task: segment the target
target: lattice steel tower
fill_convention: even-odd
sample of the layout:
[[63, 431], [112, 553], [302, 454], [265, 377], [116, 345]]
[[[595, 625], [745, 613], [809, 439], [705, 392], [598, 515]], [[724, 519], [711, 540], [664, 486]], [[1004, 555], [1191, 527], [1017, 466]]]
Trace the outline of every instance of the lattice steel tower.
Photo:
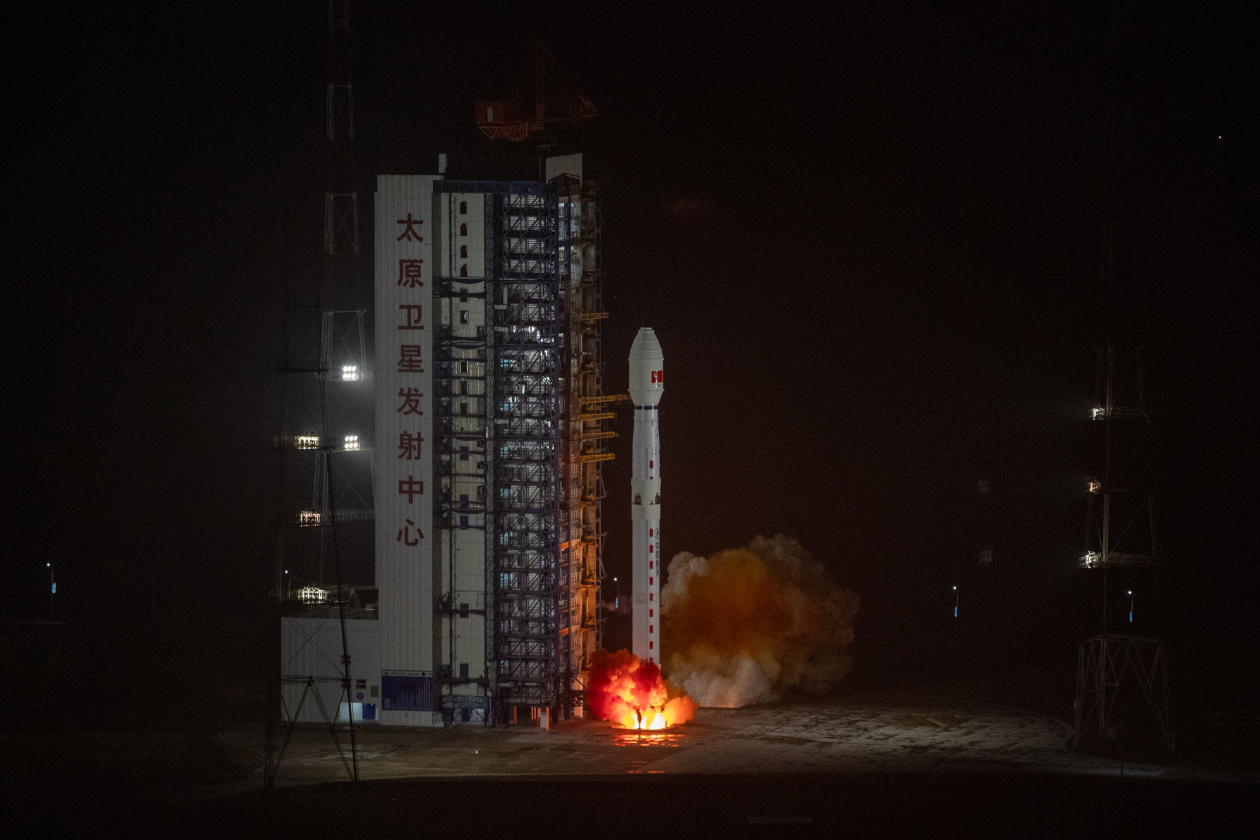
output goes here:
[[1124, 4], [1116, 1], [1113, 5], [1109, 47], [1108, 90], [1104, 137], [1103, 200], [1104, 219], [1101, 234], [1099, 296], [1095, 316], [1096, 351], [1095, 398], [1090, 420], [1100, 428], [1095, 476], [1090, 479], [1085, 552], [1080, 559], [1083, 567], [1099, 570], [1103, 588], [1102, 632], [1108, 631], [1107, 570], [1119, 567], [1152, 567], [1161, 561], [1155, 537], [1147, 432], [1150, 420], [1146, 404], [1142, 357], [1142, 309], [1145, 296], [1138, 284], [1131, 110], [1127, 74]]
[[[1131, 47], [1127, 2], [1113, 0], [1107, 47], [1102, 223], [1099, 298], [1096, 314], [1097, 361], [1091, 422], [1098, 427], [1096, 474], [1089, 480], [1085, 551], [1080, 564], [1099, 578], [1101, 631], [1080, 644], [1078, 658], [1074, 743], [1079, 746], [1086, 738], [1106, 741], [1140, 732], [1139, 718], [1129, 713], [1145, 708], [1153, 719], [1157, 739], [1173, 747], [1167, 698], [1167, 674], [1163, 647], [1156, 637], [1134, 635], [1134, 626], [1157, 627], [1159, 552], [1155, 536], [1153, 495], [1150, 481], [1149, 424], [1142, 364], [1142, 309], [1145, 296], [1138, 281], [1131, 104], [1128, 53]], [[1134, 625], [1137, 598], [1143, 601], [1143, 619]]]
[[[351, 71], [353, 54], [348, 0], [328, 0], [324, 136], [325, 163], [319, 267], [313, 287], [297, 288], [287, 283], [281, 375], [281, 417], [275, 443], [277, 454], [276, 516], [277, 548], [273, 596], [279, 622], [307, 618], [305, 645], [282, 645], [268, 713], [266, 784], [273, 784], [289, 733], [307, 704], [318, 706], [320, 718], [327, 723], [352, 779], [358, 776], [353, 727], [349, 731], [349, 752], [341, 750], [337, 723], [353, 709], [351, 669], [345, 620], [374, 617], [375, 599], [369, 584], [373, 543], [371, 374], [366, 349], [363, 308], [352, 308], [360, 293], [360, 239], [354, 139], [354, 103]], [[334, 695], [341, 701], [328, 709]]]

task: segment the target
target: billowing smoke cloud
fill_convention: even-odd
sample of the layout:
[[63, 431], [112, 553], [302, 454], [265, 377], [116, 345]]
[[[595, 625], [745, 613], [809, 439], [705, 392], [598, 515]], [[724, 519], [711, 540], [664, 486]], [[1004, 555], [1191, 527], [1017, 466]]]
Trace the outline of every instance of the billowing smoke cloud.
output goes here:
[[682, 686], [702, 706], [731, 707], [776, 700], [788, 694], [821, 694], [840, 682], [854, 666], [848, 651], [859, 600], [856, 593], [836, 587], [823, 568], [794, 538], [778, 535], [772, 538], [756, 537], [748, 547], [723, 551], [706, 559], [683, 551], [669, 563], [667, 581], [661, 592], [662, 640], [670, 681]]

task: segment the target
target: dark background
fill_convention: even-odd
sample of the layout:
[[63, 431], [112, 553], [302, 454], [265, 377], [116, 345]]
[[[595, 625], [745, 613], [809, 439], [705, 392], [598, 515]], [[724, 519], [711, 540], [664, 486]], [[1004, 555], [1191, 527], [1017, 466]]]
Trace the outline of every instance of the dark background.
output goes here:
[[[628, 346], [640, 325], [656, 328], [670, 374], [662, 408], [666, 556], [741, 546], [757, 534], [790, 533], [861, 597], [853, 682], [879, 685], [947, 672], [1062, 660], [1064, 702], [1070, 702], [1076, 641], [1098, 631], [1096, 580], [1075, 567], [1083, 546], [1099, 245], [1107, 3], [1021, 4], [935, 12], [886, 2], [811, 10], [475, 2], [464, 4], [354, 3], [357, 149], [366, 244], [375, 173], [434, 173], [437, 153], [492, 151], [473, 125], [473, 100], [509, 93], [524, 73], [521, 38], [540, 35], [601, 116], [567, 140], [605, 186], [605, 342], [610, 390], [625, 389]], [[192, 706], [214, 693], [261, 693], [267, 666], [264, 609], [274, 570], [272, 507], [283, 284], [317, 276], [323, 183], [324, 7], [321, 3], [182, 4], [136, 8], [53, 2], [22, 10], [6, 34], [6, 235], [9, 455], [5, 459], [6, 617], [47, 616], [47, 561], [56, 563], [62, 630], [49, 671], [69, 697], [163, 697]], [[1159, 535], [1168, 559], [1158, 618], [1140, 605], [1134, 632], [1158, 634], [1190, 660], [1249, 650], [1254, 638], [1256, 477], [1255, 100], [1258, 80], [1244, 22], [1225, 4], [1135, 4], [1132, 63], [1138, 241]], [[607, 477], [608, 573], [628, 575], [628, 414]], [[356, 287], [334, 305], [370, 308], [370, 247]], [[981, 569], [977, 551], [992, 539], [993, 565]], [[952, 620], [952, 585], [961, 587], [960, 619]]]

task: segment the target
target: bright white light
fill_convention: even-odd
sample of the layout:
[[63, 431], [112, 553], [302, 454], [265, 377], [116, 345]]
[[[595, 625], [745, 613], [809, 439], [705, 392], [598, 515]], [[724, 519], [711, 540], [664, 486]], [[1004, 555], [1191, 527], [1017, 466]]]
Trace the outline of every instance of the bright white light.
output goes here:
[[345, 381], [357, 381], [360, 377], [358, 370], [357, 365], [342, 365], [342, 379]]
[[1106, 409], [1100, 406], [1092, 408], [1091, 413], [1091, 419], [1098, 419], [1106, 415]]
[[1101, 492], [1101, 482], [1097, 480], [1090, 480], [1088, 487], [1090, 494], [1096, 494]]
[[318, 449], [320, 441], [319, 436], [308, 435], [298, 435], [295, 440], [295, 447], [298, 449]]
[[1099, 558], [1098, 552], [1093, 551], [1089, 551], [1081, 557], [1082, 564], [1087, 567], [1091, 567], [1098, 562]]
[[299, 590], [298, 597], [303, 603], [312, 604], [325, 603], [328, 599], [328, 591], [310, 585]]
[[344, 439], [344, 446], [345, 450], [356, 450], [360, 449], [360, 443], [357, 435], [346, 435]]
[[299, 524], [304, 527], [320, 525], [321, 514], [316, 511], [304, 510], [299, 512], [298, 518]]

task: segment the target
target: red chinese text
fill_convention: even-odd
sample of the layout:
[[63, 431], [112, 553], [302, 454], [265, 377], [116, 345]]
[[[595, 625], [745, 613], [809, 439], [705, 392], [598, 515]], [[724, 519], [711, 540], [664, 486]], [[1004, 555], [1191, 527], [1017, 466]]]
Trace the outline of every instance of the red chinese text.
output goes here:
[[408, 387], [410, 388], [400, 389], [398, 396], [404, 400], [396, 412], [405, 415], [410, 414], [423, 415], [423, 411], [420, 408], [420, 400], [423, 396], [419, 389]]
[[423, 259], [399, 259], [399, 276], [396, 285], [408, 288], [414, 288], [423, 287], [421, 280]]
[[423, 238], [416, 227], [424, 222], [421, 220], [417, 220], [413, 219], [411, 212], [407, 212], [407, 219], [397, 220], [397, 224], [406, 226], [403, 232], [398, 236], [396, 241], [411, 240], [418, 242], [422, 242]]

